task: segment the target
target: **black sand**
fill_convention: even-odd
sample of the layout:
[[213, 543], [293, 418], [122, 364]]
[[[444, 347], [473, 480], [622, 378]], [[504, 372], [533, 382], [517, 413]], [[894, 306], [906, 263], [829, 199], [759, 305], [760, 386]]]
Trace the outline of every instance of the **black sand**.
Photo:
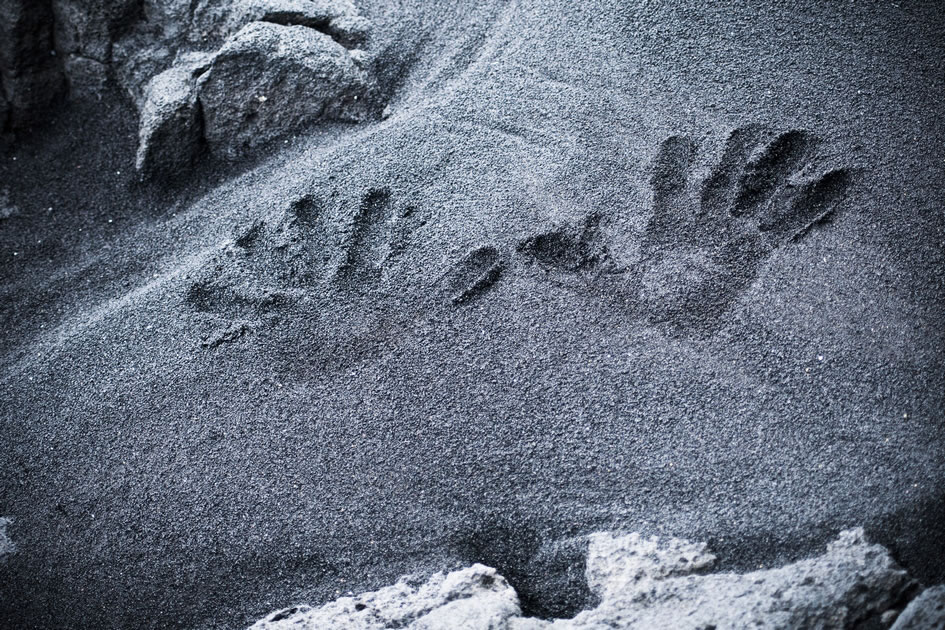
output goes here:
[[[208, 162], [172, 185], [134, 182], [134, 110], [118, 96], [72, 105], [0, 154], [0, 183], [19, 213], [0, 221], [0, 423], [0, 515], [16, 518], [8, 532], [20, 551], [1, 569], [0, 623], [5, 627], [242, 627], [274, 608], [380, 586], [409, 571], [480, 559], [511, 578], [535, 614], [573, 612], [581, 598], [535, 573], [533, 555], [542, 541], [610, 527], [707, 539], [738, 567], [765, 566], [817, 550], [843, 528], [860, 524], [927, 584], [945, 580], [945, 300], [945, 104], [945, 13], [939, 3], [745, 3], [674, 6], [616, 1], [433, 3], [416, 8], [382, 0], [363, 3], [396, 93], [386, 121], [327, 127], [289, 138], [237, 168]], [[749, 165], [742, 192], [732, 193], [756, 140], [770, 149]], [[754, 199], [781, 199], [765, 211]]]

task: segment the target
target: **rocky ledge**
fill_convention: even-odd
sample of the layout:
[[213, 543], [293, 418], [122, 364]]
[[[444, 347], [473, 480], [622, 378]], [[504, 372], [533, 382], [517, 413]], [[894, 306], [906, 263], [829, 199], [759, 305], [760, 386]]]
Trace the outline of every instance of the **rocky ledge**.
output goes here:
[[924, 590], [896, 563], [884, 547], [866, 542], [862, 528], [842, 532], [822, 555], [778, 568], [743, 573], [709, 572], [716, 559], [702, 542], [600, 533], [587, 537], [586, 581], [598, 604], [570, 619], [545, 620], [523, 616], [516, 591], [495, 569], [480, 564], [423, 579], [404, 577], [392, 586], [355, 596], [343, 597], [318, 608], [301, 605], [275, 612], [253, 625], [250, 630], [288, 630], [323, 629], [377, 630], [395, 628], [434, 630], [540, 630], [641, 629], [670, 628], [696, 630], [756, 628], [890, 628], [894, 630], [945, 629], [945, 585]]

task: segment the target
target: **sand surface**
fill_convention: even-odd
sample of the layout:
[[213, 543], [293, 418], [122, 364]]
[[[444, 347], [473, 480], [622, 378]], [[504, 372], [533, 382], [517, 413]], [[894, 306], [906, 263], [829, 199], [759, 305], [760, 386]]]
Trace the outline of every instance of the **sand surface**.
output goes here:
[[[0, 569], [0, 619], [6, 628], [235, 628], [301, 600], [314, 604], [390, 583], [406, 572], [479, 562], [496, 567], [517, 588], [527, 613], [560, 616], [581, 606], [527, 567], [542, 542], [609, 528], [705, 539], [735, 568], [755, 568], [809, 555], [848, 527], [860, 525], [927, 584], [945, 580], [945, 136], [945, 12], [937, 2], [782, 2], [682, 3], [540, 0], [449, 2], [362, 0], [359, 8], [376, 25], [372, 47], [388, 57], [393, 97], [383, 121], [323, 126], [280, 140], [237, 166], [206, 161], [173, 183], [141, 184], [134, 175], [137, 115], [118, 92], [72, 104], [0, 155], [0, 515], [15, 519], [7, 533], [19, 549]], [[743, 195], [722, 194], [754, 155], [754, 181]], [[754, 196], [784, 196], [776, 210], [760, 211]]]

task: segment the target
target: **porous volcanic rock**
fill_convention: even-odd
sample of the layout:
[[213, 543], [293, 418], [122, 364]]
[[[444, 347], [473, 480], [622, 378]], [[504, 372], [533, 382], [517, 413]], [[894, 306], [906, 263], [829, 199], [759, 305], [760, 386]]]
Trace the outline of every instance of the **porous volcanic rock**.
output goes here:
[[480, 564], [475, 564], [468, 568], [448, 573], [436, 573], [425, 582], [419, 582], [404, 577], [394, 585], [354, 597], [344, 597], [317, 609], [306, 606], [299, 606], [276, 612], [252, 626], [252, 630], [279, 630], [284, 628], [307, 629], [324, 628], [370, 630], [389, 628], [494, 628], [505, 627], [509, 619], [520, 614], [518, 599], [514, 589], [493, 569]]
[[[677, 539], [646, 538], [638, 534], [620, 535], [604, 533], [590, 535], [586, 571], [588, 585], [601, 604], [570, 619], [546, 620], [522, 617], [515, 591], [496, 571], [480, 564], [447, 574], [437, 573], [420, 586], [403, 577], [396, 585], [354, 597], [346, 597], [316, 609], [300, 606], [274, 613], [252, 626], [252, 630], [335, 628], [372, 629], [403, 627], [432, 629], [589, 630], [595, 628], [683, 628], [687, 629], [788, 628], [847, 628], [870, 622], [884, 628], [916, 585], [882, 546], [867, 543], [861, 528], [842, 532], [823, 555], [777, 568], [741, 574], [729, 573], [700, 574], [717, 560], [703, 544]], [[931, 589], [925, 597], [930, 601], [913, 614], [919, 620], [935, 614], [943, 604], [941, 594]]]

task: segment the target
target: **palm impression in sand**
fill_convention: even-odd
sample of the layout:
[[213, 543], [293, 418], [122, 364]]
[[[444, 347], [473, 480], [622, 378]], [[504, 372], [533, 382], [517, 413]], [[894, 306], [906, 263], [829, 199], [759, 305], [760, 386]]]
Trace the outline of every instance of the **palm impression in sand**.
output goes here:
[[395, 205], [388, 188], [371, 188], [357, 200], [324, 200], [309, 194], [301, 196], [284, 208], [239, 230], [232, 241], [226, 242], [211, 255], [188, 290], [185, 300], [192, 309], [214, 319], [215, 328], [202, 344], [211, 347], [238, 339], [249, 331], [278, 321], [284, 312], [309, 298], [313, 291], [324, 291], [326, 282], [341, 292], [369, 292], [376, 289], [390, 262], [403, 251], [409, 234], [416, 224], [411, 205]]
[[614, 276], [624, 278], [617, 291], [625, 296], [635, 313], [672, 333], [702, 334], [714, 331], [740, 293], [750, 286], [771, 254], [783, 244], [801, 239], [815, 226], [831, 216], [843, 198], [851, 179], [849, 169], [841, 168], [812, 174], [817, 138], [808, 132], [795, 130], [775, 134], [757, 125], [735, 129], [728, 137], [721, 160], [700, 183], [694, 176], [699, 147], [685, 136], [673, 136], [661, 143], [651, 171], [652, 209], [644, 232], [638, 261], [628, 265], [612, 258], [600, 216], [594, 213], [579, 226], [566, 226], [525, 239], [517, 248], [526, 260], [562, 276], [581, 277], [587, 284], [611, 291]]
[[762, 265], [778, 247], [806, 236], [812, 227], [830, 217], [844, 196], [851, 179], [849, 169], [840, 168], [813, 175], [809, 172], [818, 142], [810, 132], [793, 130], [774, 135], [757, 126], [736, 129], [728, 138], [721, 161], [701, 183], [693, 185], [691, 174], [697, 155], [697, 146], [687, 137], [675, 136], [664, 141], [657, 154], [650, 180], [653, 191], [653, 211], [642, 243], [638, 296], [643, 313], [652, 320], [683, 330], [714, 330], [736, 297], [754, 281]]
[[[634, 314], [674, 334], [701, 335], [715, 331], [739, 294], [750, 286], [772, 253], [786, 243], [798, 240], [835, 212], [851, 181], [849, 168], [812, 172], [818, 141], [812, 133], [797, 130], [775, 133], [756, 125], [734, 130], [728, 137], [720, 160], [702, 180], [694, 176], [698, 161], [698, 146], [686, 136], [673, 136], [661, 142], [651, 171], [652, 207], [643, 235], [639, 259], [630, 265], [613, 257], [607, 242], [613, 238], [606, 217], [594, 212], [578, 225], [564, 225], [526, 237], [515, 245], [485, 244], [464, 253], [438, 280], [439, 295], [455, 306], [471, 304], [491, 291], [504, 274], [537, 265], [549, 281], [619, 293]], [[207, 280], [194, 283], [186, 299], [195, 309], [219, 317], [223, 325], [204, 344], [212, 346], [234, 339], [303, 298], [310, 288], [332, 278], [338, 291], [369, 291], [378, 284], [389, 260], [402, 252], [414, 224], [412, 206], [395, 207], [388, 189], [373, 189], [366, 193], [350, 219], [327, 216], [330, 205], [306, 195], [279, 214], [249, 225], [206, 271]]]

